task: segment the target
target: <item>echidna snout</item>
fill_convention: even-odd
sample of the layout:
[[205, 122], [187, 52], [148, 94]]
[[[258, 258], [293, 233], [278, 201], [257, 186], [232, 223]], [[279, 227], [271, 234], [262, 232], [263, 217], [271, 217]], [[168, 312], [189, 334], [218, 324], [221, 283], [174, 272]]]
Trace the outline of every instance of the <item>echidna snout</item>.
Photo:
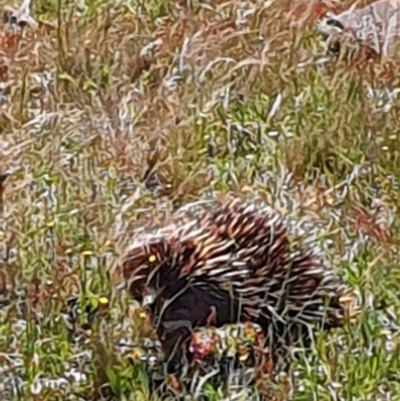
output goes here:
[[170, 260], [170, 253], [169, 244], [163, 239], [153, 235], [148, 238], [140, 238], [134, 242], [128, 251], [127, 256], [124, 257], [121, 264], [123, 275], [126, 281], [130, 292], [133, 298], [143, 306], [148, 306], [154, 303], [160, 289], [164, 285], [162, 272], [164, 272], [163, 265]]

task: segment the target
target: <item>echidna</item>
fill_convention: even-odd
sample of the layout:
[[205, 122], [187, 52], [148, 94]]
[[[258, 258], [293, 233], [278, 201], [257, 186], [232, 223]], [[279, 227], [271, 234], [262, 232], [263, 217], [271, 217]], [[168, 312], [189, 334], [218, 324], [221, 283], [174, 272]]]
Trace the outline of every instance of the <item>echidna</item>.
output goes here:
[[180, 209], [175, 213], [172, 224], [154, 234], [145, 236], [133, 244], [122, 261], [121, 266], [133, 297], [144, 304], [151, 305], [151, 310], [165, 355], [168, 359], [167, 367], [171, 373], [179, 366], [185, 341], [189, 339], [191, 331], [207, 325], [221, 326], [230, 323], [250, 321], [261, 326], [266, 337], [274, 342], [270, 346], [278, 352], [302, 340], [304, 344], [310, 343], [314, 330], [341, 327], [344, 322], [345, 311], [340, 299], [346, 289], [314, 252], [301, 244], [300, 238], [292, 238], [283, 216], [256, 202], [246, 202], [236, 198], [227, 197], [206, 205], [196, 204]]

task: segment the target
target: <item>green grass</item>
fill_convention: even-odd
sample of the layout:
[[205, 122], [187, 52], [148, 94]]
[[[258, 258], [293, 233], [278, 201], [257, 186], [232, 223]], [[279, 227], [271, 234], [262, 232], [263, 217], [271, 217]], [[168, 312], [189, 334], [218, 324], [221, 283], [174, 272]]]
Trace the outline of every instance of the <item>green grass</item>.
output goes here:
[[[398, 88], [398, 79], [381, 79], [378, 66], [369, 66], [364, 70], [331, 60], [324, 68], [317, 64], [326, 55], [310, 21], [297, 30], [290, 28], [284, 0], [267, 8], [247, 1], [250, 12], [242, 25], [235, 25], [236, 11], [243, 11], [243, 4], [212, 1], [205, 7], [195, 0], [180, 12], [171, 1], [88, 1], [82, 13], [70, 2], [39, 0], [33, 4], [33, 17], [53, 25], [54, 29], [28, 29], [15, 46], [5, 49], [0, 61], [9, 68], [2, 80], [0, 172], [12, 172], [4, 186], [4, 211], [0, 216], [0, 250], [2, 255], [0, 277], [0, 309], [0, 389], [2, 400], [100, 400], [100, 390], [117, 400], [152, 400], [145, 370], [114, 348], [124, 339], [138, 341], [145, 325], [128, 310], [129, 297], [117, 289], [119, 280], [114, 273], [115, 260], [122, 254], [133, 229], [161, 221], [175, 206], [216, 192], [260, 195], [268, 204], [285, 209], [292, 218], [304, 218], [317, 228], [326, 257], [350, 287], [360, 294], [362, 313], [349, 327], [321, 336], [311, 360], [293, 365], [293, 395], [283, 393], [282, 400], [400, 400], [400, 274], [398, 269], [400, 180], [398, 101], [393, 99], [390, 110], [382, 110], [381, 100], [366, 98], [366, 89]], [[110, 303], [95, 319], [89, 333], [74, 342], [61, 315], [69, 298], [78, 296], [83, 306], [105, 296]], [[56, 380], [64, 378], [64, 390], [53, 389], [43, 379]], [[10, 394], [11, 378], [24, 384], [18, 393]], [[223, 393], [205, 388], [211, 400], [223, 399]], [[149, 42], [160, 43], [145, 55], [140, 53]], [[382, 207], [373, 208], [378, 199]]]

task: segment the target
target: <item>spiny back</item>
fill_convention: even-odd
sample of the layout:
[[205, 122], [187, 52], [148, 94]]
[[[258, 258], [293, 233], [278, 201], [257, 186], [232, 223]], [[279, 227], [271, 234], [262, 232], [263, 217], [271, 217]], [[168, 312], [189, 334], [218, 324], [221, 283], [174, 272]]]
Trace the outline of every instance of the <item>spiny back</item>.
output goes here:
[[324, 316], [323, 309], [328, 306], [328, 319], [331, 326], [341, 325], [342, 311], [339, 300], [343, 288], [333, 274], [311, 250], [302, 246], [300, 238], [291, 238], [283, 217], [260, 203], [255, 202], [247, 203], [235, 198], [222, 198], [207, 204], [193, 204], [177, 211], [173, 217], [173, 223], [155, 240], [138, 242], [125, 260], [125, 275], [131, 282], [131, 292], [140, 292], [139, 288], [149, 286], [157, 293], [172, 295], [186, 286], [212, 292], [216, 299], [223, 299], [229, 295], [241, 303], [242, 313], [245, 318], [253, 320], [264, 318], [270, 320], [274, 318], [285, 322], [285, 315], [307, 324], [319, 323]]

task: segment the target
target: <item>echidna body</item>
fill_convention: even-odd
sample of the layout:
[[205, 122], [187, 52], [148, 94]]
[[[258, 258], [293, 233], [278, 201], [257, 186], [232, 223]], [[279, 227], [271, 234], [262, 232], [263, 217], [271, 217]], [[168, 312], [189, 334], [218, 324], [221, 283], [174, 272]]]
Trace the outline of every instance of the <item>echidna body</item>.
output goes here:
[[[308, 341], [315, 329], [325, 329], [342, 326], [344, 317], [344, 310], [339, 300], [344, 290], [336, 277], [311, 250], [302, 246], [297, 238], [291, 238], [282, 216], [255, 202], [246, 203], [239, 200], [227, 198], [212, 203], [211, 207], [183, 208], [175, 214], [172, 224], [152, 237], [146, 237], [132, 246], [122, 264], [124, 275], [128, 281], [133, 297], [141, 301], [152, 294], [152, 312], [158, 324], [157, 328], [166, 356], [171, 357], [174, 349], [190, 336], [191, 330], [211, 324], [217, 326], [240, 321], [250, 321], [260, 325], [267, 337], [276, 343], [270, 345], [276, 349], [292, 345], [299, 340]], [[176, 363], [181, 356], [178, 351], [172, 359]]]

